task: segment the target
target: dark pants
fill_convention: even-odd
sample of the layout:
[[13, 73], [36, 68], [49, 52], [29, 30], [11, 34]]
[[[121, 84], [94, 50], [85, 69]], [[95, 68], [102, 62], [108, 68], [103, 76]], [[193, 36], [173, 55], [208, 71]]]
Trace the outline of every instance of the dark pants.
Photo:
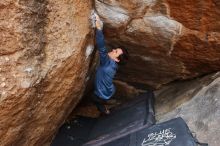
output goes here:
[[99, 97], [93, 93], [92, 95], [92, 99], [94, 102], [98, 102], [104, 104], [109, 100], [106, 100]]
[[93, 93], [92, 95], [92, 99], [97, 108], [101, 113], [108, 114], [108, 112], [109, 112], [105, 106], [105, 104], [106, 104], [108, 100], [102, 99]]

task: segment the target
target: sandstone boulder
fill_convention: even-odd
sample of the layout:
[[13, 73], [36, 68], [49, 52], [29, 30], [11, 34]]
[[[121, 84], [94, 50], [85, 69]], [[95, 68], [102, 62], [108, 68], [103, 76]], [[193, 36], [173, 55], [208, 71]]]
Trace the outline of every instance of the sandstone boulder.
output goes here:
[[27, 0], [14, 1], [12, 0], [1, 0], [0, 5], [0, 35], [1, 37], [0, 44], [0, 128], [1, 146], [9, 146], [16, 145], [31, 146], [48, 145], [51, 140], [52, 136], [78, 102], [84, 90], [88, 77], [88, 71], [94, 46], [93, 39], [93, 31], [90, 27], [90, 23], [89, 19], [92, 9], [92, 2], [85, 0], [68, 0], [64, 1], [54, 0], [43, 1]]
[[220, 118], [220, 74], [218, 71], [218, 73], [206, 76], [202, 78], [194, 80], [182, 82], [174, 83], [164, 87], [160, 90], [156, 92], [156, 115], [158, 122], [166, 121], [173, 118], [178, 117], [182, 117], [187, 123], [191, 130], [201, 142], [205, 142], [212, 146], [218, 146], [220, 142], [219, 138], [220, 134], [220, 126], [219, 124]]
[[130, 60], [128, 65], [120, 69], [117, 79], [130, 82], [132, 84], [144, 84], [156, 88], [171, 81], [191, 78], [216, 71], [220, 70], [220, 29], [219, 31], [220, 25], [220, 2], [207, 0], [206, 2], [196, 1], [151, 0], [107, 0], [103, 1], [97, 0], [95, 2], [96, 9], [104, 22], [105, 33], [109, 48], [112, 48], [120, 46], [128, 49], [130, 53]]

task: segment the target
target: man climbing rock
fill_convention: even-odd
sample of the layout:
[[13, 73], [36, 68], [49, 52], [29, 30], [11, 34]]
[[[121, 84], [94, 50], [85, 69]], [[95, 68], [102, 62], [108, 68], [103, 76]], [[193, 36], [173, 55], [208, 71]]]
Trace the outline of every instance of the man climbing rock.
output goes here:
[[95, 88], [93, 96], [93, 100], [95, 103], [99, 111], [103, 114], [109, 114], [110, 112], [105, 105], [105, 104], [114, 94], [116, 89], [113, 83], [113, 79], [116, 73], [118, 66], [118, 65], [125, 64], [128, 59], [128, 53], [126, 49], [122, 48], [118, 48], [111, 50], [113, 51], [108, 52], [105, 46], [104, 37], [102, 30], [103, 26], [103, 24], [98, 15], [95, 14], [96, 37], [96, 43], [98, 48], [100, 59], [100, 63], [97, 69], [95, 79]]

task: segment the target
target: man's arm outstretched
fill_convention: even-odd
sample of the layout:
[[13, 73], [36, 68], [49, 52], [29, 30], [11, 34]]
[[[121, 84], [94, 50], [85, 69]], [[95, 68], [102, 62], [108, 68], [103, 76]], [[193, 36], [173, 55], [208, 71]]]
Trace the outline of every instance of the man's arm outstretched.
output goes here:
[[104, 36], [102, 30], [102, 23], [98, 15], [96, 15], [96, 42], [100, 56], [100, 64], [102, 65], [106, 63], [104, 62], [106, 62], [108, 58], [108, 54], [105, 46]]

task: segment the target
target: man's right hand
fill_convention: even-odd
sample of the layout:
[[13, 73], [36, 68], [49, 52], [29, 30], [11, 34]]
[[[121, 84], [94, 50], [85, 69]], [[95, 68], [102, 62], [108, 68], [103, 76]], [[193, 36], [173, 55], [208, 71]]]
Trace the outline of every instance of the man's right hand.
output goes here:
[[103, 23], [100, 19], [100, 17], [96, 14], [95, 13], [96, 22], [95, 20], [96, 27], [97, 29], [102, 30], [103, 28]]

